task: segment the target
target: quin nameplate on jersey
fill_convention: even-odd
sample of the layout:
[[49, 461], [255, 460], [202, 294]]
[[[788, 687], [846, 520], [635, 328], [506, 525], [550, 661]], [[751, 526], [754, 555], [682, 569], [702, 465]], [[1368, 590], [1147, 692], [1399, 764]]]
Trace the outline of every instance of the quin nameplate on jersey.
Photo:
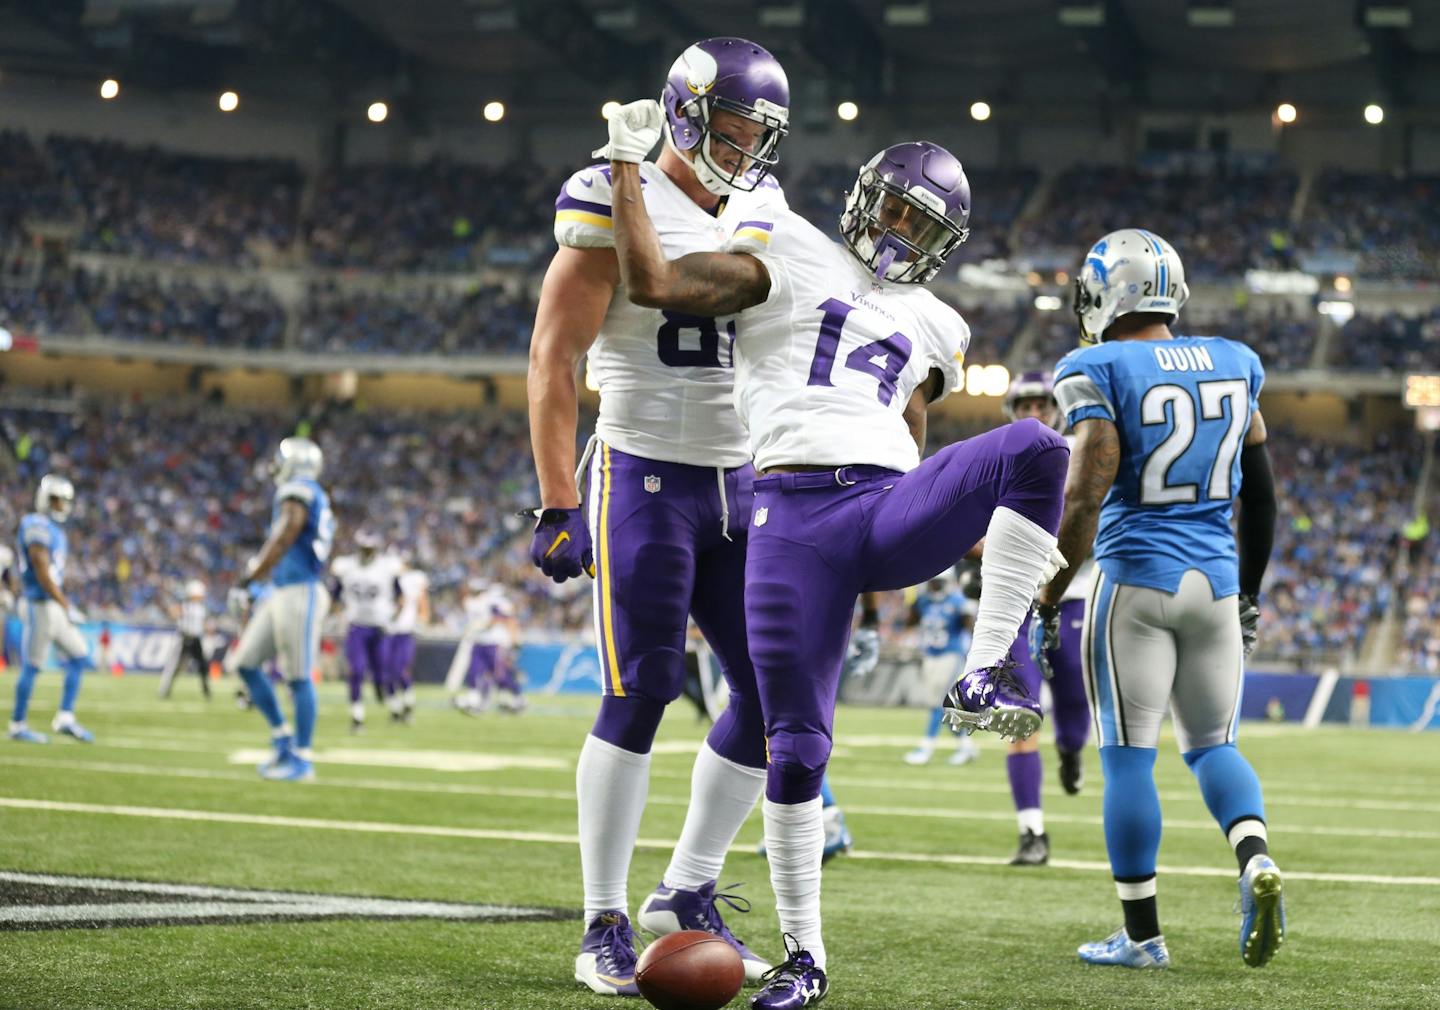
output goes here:
[[0, 930], [10, 931], [311, 921], [344, 919], [401, 920], [423, 919], [496, 922], [569, 920], [581, 917], [573, 910], [476, 903], [393, 899], [360, 896], [262, 890], [7, 871], [0, 871]]

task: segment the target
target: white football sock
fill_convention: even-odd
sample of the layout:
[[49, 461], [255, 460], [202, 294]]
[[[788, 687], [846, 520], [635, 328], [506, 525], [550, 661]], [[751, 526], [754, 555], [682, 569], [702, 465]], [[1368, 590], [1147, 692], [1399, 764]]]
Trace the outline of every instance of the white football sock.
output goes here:
[[1037, 835], [1045, 834], [1043, 809], [1039, 808], [1029, 808], [1017, 811], [1018, 828], [1023, 832], [1028, 830]]
[[351, 704], [351, 716], [353, 721], [358, 722], [363, 722], [365, 718], [365, 707], [363, 703], [359, 702], [355, 702]]
[[602, 911], [617, 910], [629, 915], [627, 900], [627, 876], [647, 796], [651, 755], [631, 752], [588, 734], [577, 762], [576, 779], [580, 844], [586, 926]]
[[766, 779], [766, 769], [744, 767], [717, 754], [706, 742], [702, 744], [693, 767], [690, 800], [683, 829], [663, 879], [666, 887], [694, 889], [719, 877], [728, 848], [763, 792]]
[[821, 868], [825, 837], [821, 798], [799, 804], [778, 804], [767, 798], [763, 801], [766, 846], [772, 886], [776, 899], [776, 909], [782, 933], [792, 934], [803, 949], [810, 953], [818, 967], [825, 968], [825, 949], [821, 934], [820, 889]]
[[1051, 551], [1057, 545], [1056, 537], [1011, 509], [1001, 506], [993, 513], [987, 528], [981, 567], [982, 587], [969, 653], [966, 658], [964, 673], [996, 665], [1007, 655], [1030, 608]]

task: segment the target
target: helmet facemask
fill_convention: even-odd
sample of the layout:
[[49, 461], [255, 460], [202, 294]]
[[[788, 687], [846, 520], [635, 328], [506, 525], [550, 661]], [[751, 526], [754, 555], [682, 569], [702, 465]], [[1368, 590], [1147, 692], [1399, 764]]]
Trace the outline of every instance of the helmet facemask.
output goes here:
[[968, 227], [947, 217], [943, 200], [919, 186], [906, 188], [887, 182], [872, 166], [862, 170], [852, 191], [848, 194], [840, 228], [845, 244], [877, 278], [898, 283], [925, 283], [934, 277], [947, 258], [968, 236]]
[[[679, 107], [678, 112], [692, 123], [700, 135], [699, 142], [680, 154], [690, 162], [698, 180], [707, 191], [718, 196], [754, 191], [779, 161], [778, 146], [788, 131], [788, 111], [760, 98], [753, 108], [722, 97], [697, 96]], [[764, 130], [753, 143], [748, 143], [716, 127], [716, 112], [724, 112], [761, 126]], [[734, 152], [734, 168], [726, 168], [722, 162], [730, 159], [716, 157], [717, 146], [722, 152]], [[667, 132], [667, 142], [674, 146], [673, 134]]]

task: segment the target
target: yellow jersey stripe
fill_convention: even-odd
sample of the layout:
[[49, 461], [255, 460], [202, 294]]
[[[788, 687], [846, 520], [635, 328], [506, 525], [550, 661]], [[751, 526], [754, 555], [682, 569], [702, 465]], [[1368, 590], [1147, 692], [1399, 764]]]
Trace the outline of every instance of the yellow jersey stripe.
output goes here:
[[603, 644], [612, 693], [616, 696], [624, 697], [626, 693], [621, 679], [617, 653], [614, 629], [611, 577], [611, 562], [608, 531], [608, 515], [611, 491], [611, 453], [609, 445], [602, 443], [603, 456], [602, 473], [602, 493], [598, 534], [602, 627]]
[[606, 229], [613, 229], [613, 222], [610, 217], [579, 210], [567, 209], [556, 212], [555, 219], [557, 223], [582, 223]]
[[734, 240], [743, 239], [758, 241], [765, 245], [769, 244], [771, 237], [770, 233], [760, 229], [754, 228], [743, 228], [736, 231], [733, 237]]

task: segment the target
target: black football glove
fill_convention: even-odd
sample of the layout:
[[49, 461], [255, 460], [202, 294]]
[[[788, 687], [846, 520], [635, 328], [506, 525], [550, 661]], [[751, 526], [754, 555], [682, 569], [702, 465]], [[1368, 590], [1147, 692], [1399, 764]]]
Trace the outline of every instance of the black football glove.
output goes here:
[[1260, 614], [1258, 595], [1241, 593], [1239, 597], [1239, 622], [1241, 630], [1244, 656], [1248, 658], [1254, 650], [1258, 639], [1258, 625]]

